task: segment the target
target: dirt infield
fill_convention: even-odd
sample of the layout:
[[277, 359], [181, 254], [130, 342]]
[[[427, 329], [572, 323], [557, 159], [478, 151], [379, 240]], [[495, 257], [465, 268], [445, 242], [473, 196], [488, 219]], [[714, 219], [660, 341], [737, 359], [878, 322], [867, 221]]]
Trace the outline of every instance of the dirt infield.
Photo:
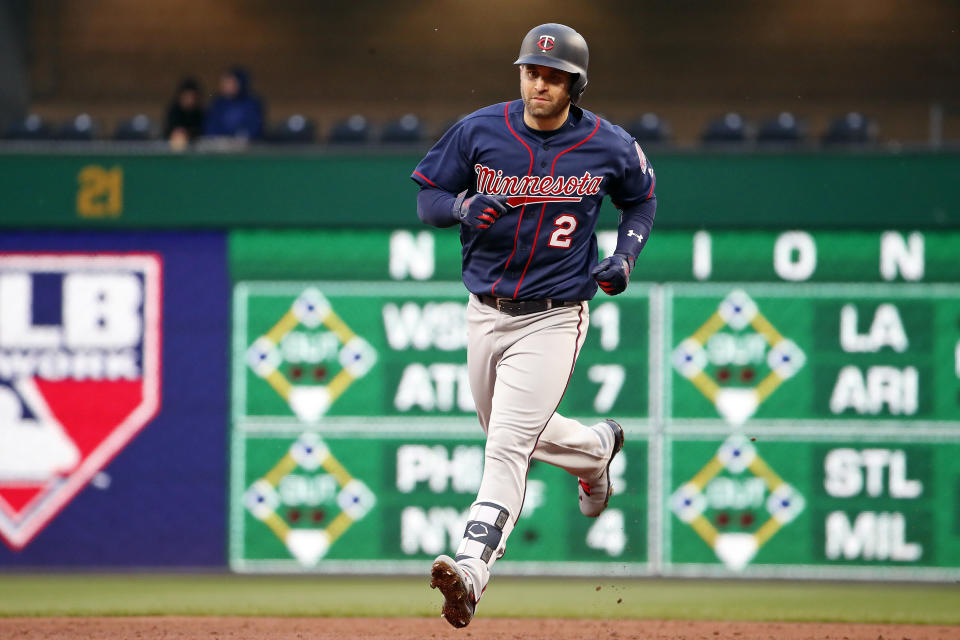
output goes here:
[[98, 640], [131, 639], [179, 640], [184, 639], [317, 640], [414, 640], [454, 638], [486, 639], [561, 640], [639, 639], [648, 640], [929, 640], [960, 639], [960, 626], [730, 622], [639, 620], [478, 619], [465, 629], [455, 630], [439, 618], [239, 618], [185, 617], [78, 618], [0, 618], [0, 638], [14, 640], [94, 639]]

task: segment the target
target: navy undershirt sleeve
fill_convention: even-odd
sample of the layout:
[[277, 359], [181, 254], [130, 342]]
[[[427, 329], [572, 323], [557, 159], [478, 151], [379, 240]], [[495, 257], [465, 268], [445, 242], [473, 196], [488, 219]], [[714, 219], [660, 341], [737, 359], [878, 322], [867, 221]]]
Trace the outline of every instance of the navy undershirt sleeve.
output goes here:
[[622, 210], [620, 222], [618, 229], [618, 239], [615, 253], [628, 256], [635, 259], [639, 254], [645, 245], [652, 229], [656, 211], [656, 196], [654, 195], [649, 198]]
[[417, 196], [417, 213], [420, 220], [429, 225], [441, 228], [452, 227], [460, 222], [453, 214], [453, 206], [457, 196], [442, 189], [427, 187], [422, 187]]

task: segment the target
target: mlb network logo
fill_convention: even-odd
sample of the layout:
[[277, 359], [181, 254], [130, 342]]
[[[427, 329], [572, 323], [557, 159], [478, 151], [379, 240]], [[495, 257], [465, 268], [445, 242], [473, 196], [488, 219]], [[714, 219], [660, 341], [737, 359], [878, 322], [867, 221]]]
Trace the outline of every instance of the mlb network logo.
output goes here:
[[143, 253], [92, 254], [71, 253], [0, 254], [0, 536], [14, 550], [23, 549], [90, 480], [157, 414], [160, 404], [160, 368], [162, 269], [160, 256]]

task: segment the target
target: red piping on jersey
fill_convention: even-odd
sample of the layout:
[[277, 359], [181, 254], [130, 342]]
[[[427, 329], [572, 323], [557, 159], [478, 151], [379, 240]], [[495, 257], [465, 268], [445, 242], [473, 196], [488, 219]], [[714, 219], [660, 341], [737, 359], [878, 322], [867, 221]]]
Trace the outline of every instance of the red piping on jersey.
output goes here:
[[412, 172], [419, 177], [420, 177], [432, 186], [434, 187], [438, 186], [435, 183], [421, 173], [417, 171]]
[[[491, 295], [496, 296], [495, 288], [502, 278], [512, 259], [516, 252], [518, 236], [526, 206], [525, 203], [521, 208], [516, 228], [512, 251], [506, 263], [503, 271], [500, 277], [494, 283], [491, 288]], [[510, 103], [505, 103], [504, 116], [505, 122], [507, 127], [514, 136], [527, 149], [530, 156], [530, 165], [527, 176], [532, 175], [534, 160], [533, 152], [527, 143], [523, 141], [509, 123], [508, 111]]]
[[652, 182], [651, 184], [651, 188], [646, 197], [646, 199], [649, 199], [652, 195], [653, 194], [656, 181], [656, 179], [655, 175], [651, 173]]
[[[524, 478], [529, 476], [530, 461], [538, 445], [539, 441], [549, 422], [555, 413], [560, 404], [572, 378], [577, 359], [582, 346], [581, 342], [583, 319], [583, 312], [586, 302], [581, 302], [578, 314], [577, 335], [574, 354], [567, 382], [557, 404], [544, 424], [537, 437], [533, 447], [527, 457], [527, 470]], [[521, 506], [520, 513], [525, 500], [527, 482], [525, 482], [523, 495], [521, 501]], [[519, 519], [520, 515], [519, 511], [514, 521], [515, 522]]]
[[[546, 202], [541, 209], [540, 217], [538, 223], [531, 248], [531, 252], [527, 262], [524, 268], [517, 286], [512, 297], [516, 299], [521, 285], [530, 264], [535, 251], [537, 239], [541, 228], [546, 206]], [[550, 175], [553, 176], [557, 160], [564, 154], [578, 147], [586, 142], [595, 135], [599, 127], [599, 117], [597, 121], [594, 129], [588, 136], [578, 143], [559, 153], [555, 158], [551, 167]]]

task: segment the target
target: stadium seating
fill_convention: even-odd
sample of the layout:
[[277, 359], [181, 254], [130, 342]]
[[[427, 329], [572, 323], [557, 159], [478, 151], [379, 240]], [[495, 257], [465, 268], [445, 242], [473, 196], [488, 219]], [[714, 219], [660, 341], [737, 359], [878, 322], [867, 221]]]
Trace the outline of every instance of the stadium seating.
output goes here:
[[845, 145], [868, 144], [876, 141], [876, 124], [861, 113], [857, 112], [850, 112], [834, 119], [822, 138], [823, 145]]
[[380, 137], [380, 141], [385, 144], [414, 144], [420, 142], [423, 137], [423, 129], [420, 118], [413, 114], [407, 114], [397, 119], [389, 121], [385, 124]]
[[757, 143], [780, 145], [794, 145], [804, 141], [804, 129], [802, 123], [790, 112], [785, 111], [761, 123], [757, 135]]
[[11, 140], [46, 140], [50, 138], [51, 132], [51, 127], [42, 117], [36, 114], [30, 114], [24, 118], [9, 125], [4, 134], [4, 138]]
[[746, 143], [749, 139], [747, 123], [739, 113], [730, 112], [709, 122], [701, 135], [701, 142], [710, 145], [734, 145]]
[[95, 139], [97, 132], [97, 127], [92, 117], [86, 113], [81, 113], [61, 125], [55, 132], [52, 137], [57, 140], [72, 141], [89, 141]]
[[145, 114], [138, 114], [130, 118], [120, 121], [116, 127], [113, 135], [113, 139], [119, 141], [149, 141], [157, 138], [156, 124]]
[[669, 125], [665, 122], [656, 114], [648, 112], [631, 122], [625, 127], [628, 133], [634, 137], [640, 143], [660, 143], [669, 142], [671, 135]]
[[370, 138], [370, 127], [369, 123], [365, 117], [359, 114], [355, 114], [346, 119], [336, 122], [333, 126], [327, 139], [330, 144], [363, 144], [368, 142]]
[[[277, 144], [297, 144], [366, 145], [372, 143], [386, 145], [409, 145], [426, 144], [438, 139], [463, 116], [446, 121], [442, 126], [429, 126], [417, 115], [410, 113], [385, 122], [382, 128], [373, 126], [364, 115], [356, 114], [333, 123], [326, 137], [321, 140], [317, 121], [300, 113], [295, 113], [267, 128], [263, 142]], [[738, 112], [729, 112], [707, 122], [699, 137], [705, 147], [731, 147], [752, 148], [753, 144], [763, 147], [797, 147], [816, 140], [805, 122], [790, 111], [783, 111], [754, 125]], [[96, 116], [82, 112], [58, 126], [53, 126], [39, 114], [31, 114], [8, 125], [0, 137], [7, 140], [30, 141], [98, 141], [100, 127]], [[818, 138], [823, 146], [873, 144], [878, 140], [876, 123], [859, 112], [849, 112], [833, 119]], [[625, 130], [640, 143], [646, 145], [667, 145], [674, 142], [671, 125], [658, 114], [649, 111], [623, 125]], [[109, 139], [126, 142], [147, 142], [160, 138], [160, 124], [144, 112], [118, 121]]]
[[289, 144], [308, 144], [316, 141], [316, 124], [314, 120], [301, 114], [293, 114], [269, 130], [265, 137], [266, 142]]

